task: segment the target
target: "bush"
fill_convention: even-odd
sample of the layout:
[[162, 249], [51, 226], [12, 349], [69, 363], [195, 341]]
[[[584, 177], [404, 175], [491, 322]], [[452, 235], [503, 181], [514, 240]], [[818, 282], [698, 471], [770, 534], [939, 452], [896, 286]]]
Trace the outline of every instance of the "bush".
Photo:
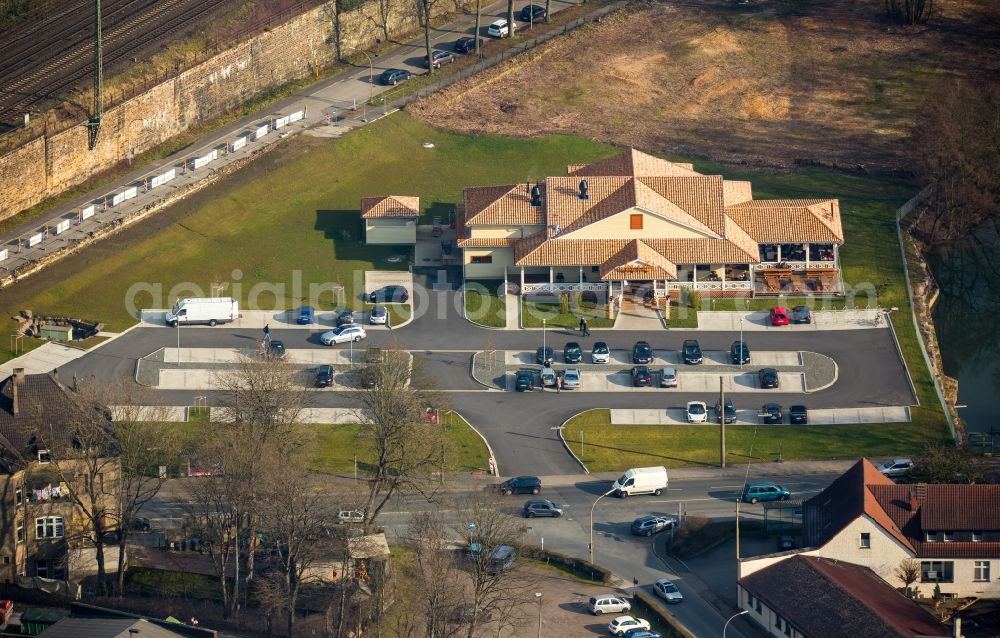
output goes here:
[[521, 549], [522, 556], [549, 563], [582, 578], [602, 583], [611, 582], [611, 572], [599, 566], [592, 564], [585, 560], [531, 546], [526, 546]]
[[560, 297], [560, 314], [568, 314], [570, 305], [570, 298], [569, 294], [561, 294]]
[[694, 290], [689, 292], [688, 297], [688, 303], [690, 307], [697, 309], [701, 308], [701, 294], [698, 290]]

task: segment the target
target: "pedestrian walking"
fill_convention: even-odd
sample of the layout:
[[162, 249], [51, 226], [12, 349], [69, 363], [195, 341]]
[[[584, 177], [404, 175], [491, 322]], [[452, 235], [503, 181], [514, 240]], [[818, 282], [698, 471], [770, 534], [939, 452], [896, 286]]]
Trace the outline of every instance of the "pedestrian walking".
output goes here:
[[269, 343], [271, 339], [270, 334], [269, 324], [265, 324], [264, 329], [263, 327], [264, 340]]
[[582, 326], [583, 336], [590, 336], [589, 328], [589, 324], [584, 317], [581, 321]]
[[562, 377], [561, 373], [557, 374], [556, 383], [556, 389], [557, 393], [560, 393], [562, 385]]
[[587, 328], [585, 319], [581, 316], [579, 323], [579, 330], [581, 334], [581, 336], [585, 336], [586, 326]]

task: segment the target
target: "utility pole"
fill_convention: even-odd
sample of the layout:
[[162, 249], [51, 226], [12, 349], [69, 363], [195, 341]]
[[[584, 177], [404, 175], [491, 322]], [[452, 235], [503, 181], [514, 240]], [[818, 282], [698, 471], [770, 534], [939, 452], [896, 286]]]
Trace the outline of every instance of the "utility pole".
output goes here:
[[94, 45], [95, 53], [94, 88], [94, 109], [86, 125], [89, 130], [89, 149], [94, 150], [103, 120], [103, 52], [102, 21], [101, 0], [95, 0], [95, 41]]
[[723, 377], [720, 375], [720, 393], [719, 404], [720, 408], [719, 412], [720, 426], [720, 468], [726, 468], [726, 454], [725, 431], [725, 422], [726, 418], [725, 409], [725, 403], [723, 385]]

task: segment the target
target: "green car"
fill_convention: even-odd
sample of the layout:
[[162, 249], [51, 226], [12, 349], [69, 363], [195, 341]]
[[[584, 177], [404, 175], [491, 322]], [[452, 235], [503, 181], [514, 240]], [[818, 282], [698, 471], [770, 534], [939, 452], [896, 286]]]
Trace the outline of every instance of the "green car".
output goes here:
[[757, 503], [763, 501], [787, 500], [790, 496], [790, 491], [785, 487], [769, 482], [754, 482], [745, 485], [742, 495], [742, 501], [750, 503]]

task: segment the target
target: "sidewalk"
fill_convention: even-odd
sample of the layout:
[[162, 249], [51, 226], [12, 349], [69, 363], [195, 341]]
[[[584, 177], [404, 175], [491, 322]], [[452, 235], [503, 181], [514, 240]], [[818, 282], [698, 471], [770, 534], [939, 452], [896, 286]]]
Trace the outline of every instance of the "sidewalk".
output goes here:
[[4, 379], [12, 375], [15, 368], [23, 368], [26, 374], [44, 374], [86, 354], [86, 350], [55, 342], [48, 342], [27, 353], [0, 365], [0, 379]]
[[793, 324], [786, 326], [771, 326], [768, 311], [743, 312], [739, 311], [698, 311], [698, 330], [710, 331], [735, 332], [742, 330], [746, 332], [768, 330], [787, 331], [844, 330], [886, 328], [885, 322], [876, 323], [876, 318], [882, 311], [878, 309], [851, 309], [849, 310], [820, 310], [812, 311], [812, 324]]
[[[817, 409], [809, 411], [809, 425], [825, 425], [883, 423], [902, 423], [910, 421], [910, 412], [908, 406], [888, 406], [884, 407]], [[686, 424], [685, 409], [610, 409], [610, 417], [612, 425]], [[758, 410], [737, 410], [737, 425], [759, 424]], [[714, 413], [710, 408], [713, 418], [710, 422], [715, 423]]]

